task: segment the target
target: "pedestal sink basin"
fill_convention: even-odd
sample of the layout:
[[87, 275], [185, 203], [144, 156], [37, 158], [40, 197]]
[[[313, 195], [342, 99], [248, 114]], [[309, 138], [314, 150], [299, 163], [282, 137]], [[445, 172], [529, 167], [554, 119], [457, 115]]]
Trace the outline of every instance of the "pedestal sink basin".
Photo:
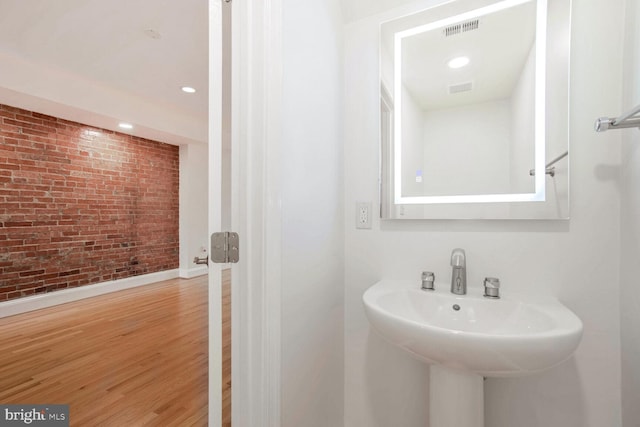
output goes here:
[[[363, 296], [365, 311], [372, 327], [387, 340], [431, 365], [431, 380], [431, 427], [482, 426], [483, 410], [482, 377], [501, 377], [530, 375], [558, 365], [571, 356], [579, 344], [582, 334], [582, 322], [574, 313], [553, 298], [533, 298], [519, 299], [502, 296], [499, 300], [484, 298], [479, 290], [470, 289], [467, 295], [455, 295], [450, 293], [448, 284], [440, 284], [435, 291], [421, 291], [419, 281], [382, 280], [368, 289]], [[464, 410], [458, 404], [465, 399], [468, 405]], [[456, 395], [447, 397], [447, 390]], [[447, 409], [453, 400], [455, 407]]]

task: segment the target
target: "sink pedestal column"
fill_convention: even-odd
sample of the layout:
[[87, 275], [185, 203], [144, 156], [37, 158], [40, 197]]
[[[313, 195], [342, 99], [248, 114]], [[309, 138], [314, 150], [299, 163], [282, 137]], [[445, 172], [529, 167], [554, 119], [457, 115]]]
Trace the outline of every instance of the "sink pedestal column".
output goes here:
[[484, 420], [483, 376], [447, 368], [440, 365], [430, 365], [430, 388], [429, 427], [484, 427]]

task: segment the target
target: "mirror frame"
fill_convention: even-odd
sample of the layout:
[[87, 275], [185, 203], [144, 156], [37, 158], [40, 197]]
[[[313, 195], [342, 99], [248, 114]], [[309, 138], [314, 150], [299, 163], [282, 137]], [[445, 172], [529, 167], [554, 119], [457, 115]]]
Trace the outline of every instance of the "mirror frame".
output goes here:
[[[549, 91], [547, 66], [549, 61], [558, 60], [558, 52], [550, 52], [547, 40], [550, 24], [554, 26], [557, 36], [559, 27], [563, 38], [565, 29], [570, 28], [570, 0], [565, 0], [562, 5], [553, 7], [558, 15], [555, 19], [548, 19], [549, 7], [548, 0], [502, 0], [471, 10], [435, 20], [418, 26], [393, 33], [393, 103], [395, 107], [392, 116], [393, 149], [381, 142], [381, 151], [392, 157], [388, 160], [381, 157], [381, 165], [393, 166], [393, 171], [382, 171], [381, 175], [382, 219], [402, 219], [394, 214], [394, 206], [413, 205], [458, 205], [473, 204], [516, 203], [530, 205], [522, 202], [544, 202], [547, 196], [546, 185], [546, 162], [547, 140], [551, 132], [547, 129], [549, 109], [547, 96]], [[526, 3], [532, 1], [536, 3], [535, 89], [534, 124], [535, 133], [534, 176], [534, 193], [427, 196], [402, 196], [402, 113], [401, 109], [402, 85], [402, 40], [410, 36], [437, 29]], [[519, 214], [513, 217], [506, 215], [488, 216], [442, 215], [407, 216], [407, 219], [458, 219], [568, 219], [568, 184], [567, 187], [566, 208], [558, 209], [558, 216], [551, 215], [538, 217], [534, 215]], [[567, 118], [564, 125], [568, 127], [568, 107], [569, 43], [566, 43], [566, 48], [558, 69], [551, 70], [551, 77], [566, 83], [566, 95], [563, 94], [563, 102], [568, 103], [560, 108], [552, 107]], [[566, 40], [570, 39], [570, 31], [566, 30]], [[565, 139], [568, 148], [568, 128]], [[389, 183], [392, 188], [384, 189]], [[425, 12], [421, 10], [414, 13]]]
[[[454, 203], [493, 203], [508, 202], [545, 201], [545, 108], [546, 54], [546, 28], [547, 0], [504, 0], [496, 3], [450, 17], [395, 33], [394, 38], [394, 103], [397, 107], [394, 117], [394, 200], [395, 204], [431, 204]], [[477, 18], [522, 4], [533, 1], [537, 2], [536, 12], [535, 91], [535, 126], [535, 143], [534, 165], [535, 175], [535, 193], [507, 194], [456, 195], [448, 196], [402, 196], [402, 71], [402, 42], [404, 38], [445, 27]]]

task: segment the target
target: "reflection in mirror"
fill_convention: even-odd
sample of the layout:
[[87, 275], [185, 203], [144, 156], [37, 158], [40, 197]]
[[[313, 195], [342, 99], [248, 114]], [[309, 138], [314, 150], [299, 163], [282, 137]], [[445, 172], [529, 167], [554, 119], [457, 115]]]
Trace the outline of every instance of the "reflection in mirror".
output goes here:
[[383, 218], [568, 218], [568, 159], [555, 165], [553, 176], [545, 174], [545, 152], [554, 158], [567, 151], [568, 51], [569, 1], [552, 2], [547, 12], [547, 0], [476, 1], [458, 2], [409, 15], [383, 24], [381, 30], [381, 193]]

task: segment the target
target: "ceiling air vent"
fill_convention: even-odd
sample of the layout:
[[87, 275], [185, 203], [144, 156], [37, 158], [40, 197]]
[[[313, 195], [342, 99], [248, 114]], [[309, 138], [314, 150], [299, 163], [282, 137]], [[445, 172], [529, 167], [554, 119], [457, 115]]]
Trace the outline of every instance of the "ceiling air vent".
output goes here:
[[453, 94], [470, 91], [473, 89], [473, 82], [466, 82], [464, 83], [456, 84], [448, 86], [449, 90], [449, 94]]
[[467, 22], [460, 23], [444, 28], [443, 33], [445, 37], [447, 37], [478, 29], [479, 24], [479, 20], [475, 19]]

